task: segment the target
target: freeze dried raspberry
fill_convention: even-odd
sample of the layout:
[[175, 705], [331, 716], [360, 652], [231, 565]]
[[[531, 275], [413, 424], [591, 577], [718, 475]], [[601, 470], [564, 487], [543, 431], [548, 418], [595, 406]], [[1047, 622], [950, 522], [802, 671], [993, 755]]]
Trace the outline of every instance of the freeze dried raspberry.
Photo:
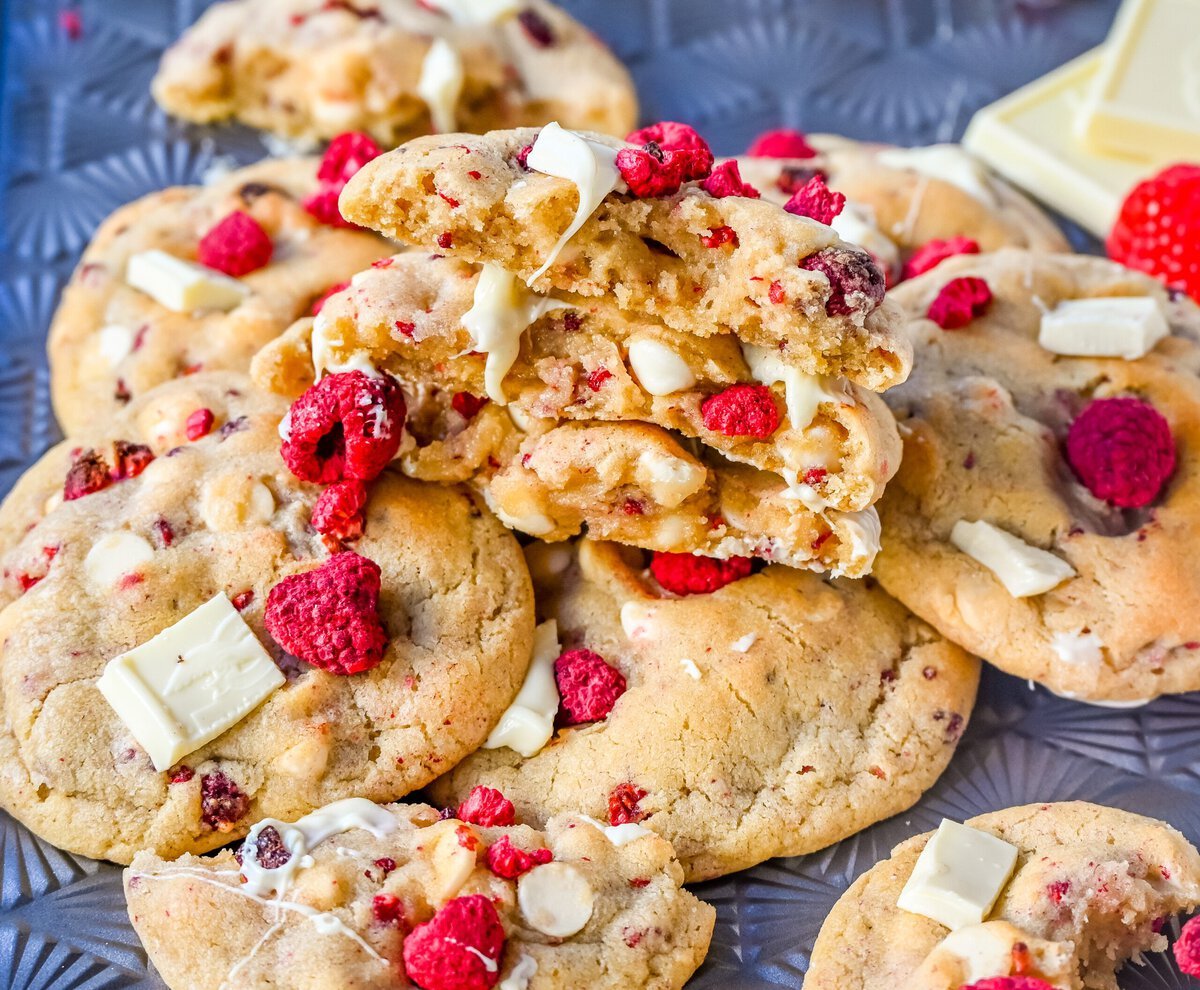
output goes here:
[[[253, 860], [260, 867], [267, 870], [274, 870], [286, 864], [291, 859], [292, 853], [285, 845], [277, 829], [272, 826], [266, 826], [260, 830], [255, 840], [255, 850]], [[244, 842], [239, 851], [239, 862], [244, 862], [246, 854], [246, 846]]]
[[928, 308], [927, 316], [945, 331], [965, 328], [976, 318], [987, 311], [993, 299], [990, 288], [985, 280], [975, 277], [960, 277], [951, 280], [940, 291]]
[[333, 484], [321, 492], [314, 507], [311, 519], [313, 527], [317, 532], [343, 542], [359, 539], [363, 534], [365, 525], [364, 509], [368, 498], [366, 486], [360, 481], [352, 479], [347, 481]]
[[381, 148], [366, 134], [359, 132], [347, 132], [333, 138], [318, 168], [318, 189], [304, 203], [306, 210], [320, 221], [328, 225], [351, 228], [358, 226], [342, 218], [338, 204], [340, 193], [348, 181], [366, 164], [383, 153]]
[[326, 291], [313, 302], [310, 312], [312, 316], [317, 317], [331, 297], [341, 292], [350, 287], [350, 281], [343, 281], [330, 286]]
[[1053, 986], [1037, 978], [1017, 976], [987, 978], [974, 983], [961, 985], [959, 990], [1054, 990]]
[[64, 501], [74, 500], [106, 488], [112, 481], [107, 463], [102, 455], [94, 450], [87, 450], [75, 457], [66, 475], [63, 492]]
[[527, 8], [518, 13], [517, 19], [526, 34], [535, 45], [542, 48], [552, 47], [556, 40], [552, 29], [543, 17], [531, 8]]
[[303, 201], [303, 205], [307, 212], [320, 222], [328, 226], [351, 229], [357, 229], [358, 225], [354, 224], [343, 217], [339, 208], [340, 189], [332, 186], [322, 186]]
[[251, 605], [255, 598], [255, 592], [251, 589], [247, 589], [237, 594], [231, 599], [231, 603], [237, 611], [242, 612]]
[[752, 569], [752, 559], [744, 557], [732, 557], [724, 560], [684, 553], [654, 552], [650, 566], [651, 572], [660, 585], [669, 592], [681, 596], [714, 592], [731, 583], [748, 576]]
[[609, 821], [612, 826], [642, 822], [648, 815], [639, 806], [640, 800], [647, 796], [647, 791], [629, 782], [625, 782], [617, 786], [610, 794], [608, 799]]
[[599, 366], [591, 371], [588, 375], [586, 380], [589, 388], [593, 393], [599, 392], [606, 382], [614, 377], [612, 373], [608, 369], [603, 366]]
[[826, 303], [826, 313], [831, 316], [845, 316], [872, 312], [881, 304], [886, 291], [886, 279], [872, 257], [865, 252], [835, 247], [825, 249], [807, 257], [800, 262], [799, 268], [824, 274], [831, 285], [831, 294]]
[[1070, 888], [1070, 882], [1064, 879], [1052, 882], [1047, 887], [1047, 894], [1050, 900], [1056, 905], [1060, 905], [1064, 896], [1067, 894]]
[[803, 159], [816, 157], [818, 153], [807, 141], [805, 134], [797, 130], [785, 129], [777, 129], [760, 134], [746, 151], [746, 155], [752, 157]]
[[224, 774], [219, 772], [203, 775], [201, 782], [201, 818], [208, 827], [223, 832], [230, 832], [236, 825], [250, 810], [250, 798], [240, 790], [236, 784]]
[[515, 809], [513, 804], [498, 790], [478, 784], [472, 789], [467, 799], [458, 806], [456, 813], [459, 820], [482, 827], [503, 826], [513, 825], [515, 818]]
[[1193, 918], [1184, 925], [1178, 938], [1173, 947], [1173, 953], [1180, 970], [1189, 976], [1200, 977], [1200, 918]]
[[114, 444], [114, 457], [115, 463], [110, 475], [113, 481], [120, 481], [138, 477], [154, 459], [154, 455], [150, 447], [118, 439]]
[[1147, 273], [1200, 301], [1200, 253], [1195, 234], [1200, 227], [1200, 164], [1179, 164], [1168, 168], [1134, 188], [1125, 201], [1107, 242], [1109, 257], [1127, 266]]
[[403, 903], [397, 895], [389, 893], [381, 893], [374, 896], [372, 903], [372, 913], [375, 921], [381, 924], [399, 927], [403, 927], [406, 917]]
[[780, 416], [771, 392], [766, 386], [759, 384], [737, 384], [705, 399], [700, 406], [705, 429], [729, 436], [769, 437], [778, 428]]
[[416, 927], [406, 938], [403, 945], [403, 960], [407, 977], [423, 990], [488, 990], [499, 981], [500, 961], [505, 945], [504, 930], [492, 901], [481, 893], [451, 900], [427, 922]]
[[270, 237], [253, 217], [243, 211], [237, 210], [226, 216], [203, 236], [198, 245], [197, 259], [202, 265], [234, 277], [240, 277], [262, 268], [270, 262], [273, 252], [273, 244]]
[[170, 784], [180, 784], [189, 782], [193, 779], [195, 774], [193, 769], [186, 765], [180, 765], [170, 778]]
[[617, 154], [616, 165], [632, 194], [640, 199], [676, 193], [684, 182], [703, 179], [711, 173], [714, 159], [711, 150], [705, 141], [689, 126], [674, 122], [663, 122], [631, 133], [626, 140], [642, 147], [621, 149]]
[[554, 674], [561, 700], [560, 704], [559, 723], [567, 726], [603, 720], [608, 716], [617, 701], [626, 691], [626, 681], [622, 674], [594, 652], [586, 649], [574, 649], [559, 655], [554, 664]]
[[347, 550], [332, 556], [317, 568], [284, 578], [269, 591], [264, 620], [267, 630], [286, 651], [313, 666], [333, 674], [348, 675], [370, 670], [381, 662], [388, 640], [378, 610], [381, 570], [373, 561]]
[[733, 160], [727, 160], [714, 168], [702, 185], [703, 189], [716, 198], [723, 198], [731, 196], [738, 196], [757, 199], [762, 195], [754, 186], [742, 180], [737, 162]]
[[824, 224], [830, 224], [844, 209], [846, 202], [844, 194], [829, 190], [822, 176], [814, 175], [808, 182], [792, 195], [783, 208], [787, 212], [794, 215], [809, 218]]
[[716, 249], [728, 244], [736, 247], [740, 244], [736, 232], [726, 224], [715, 228], [710, 228], [708, 235], [700, 235], [700, 241], [705, 248]]
[[948, 239], [934, 239], [918, 247], [904, 264], [902, 276], [905, 280], [916, 277], [932, 269], [948, 258], [958, 255], [972, 255], [980, 253], [980, 247], [977, 241], [963, 236], [955, 236]]
[[185, 423], [185, 432], [189, 441], [196, 441], [208, 434], [211, 430], [215, 420], [213, 412], [207, 408], [199, 408], [190, 414]]
[[486, 866], [496, 875], [507, 880], [515, 880], [535, 866], [550, 863], [554, 856], [549, 849], [539, 848], [527, 852], [513, 845], [508, 836], [503, 836], [487, 848], [485, 856]]
[[452, 409], [467, 420], [472, 419], [489, 401], [487, 397], [474, 395], [468, 392], [459, 392], [454, 394], [451, 400]]
[[1168, 421], [1150, 404], [1131, 396], [1093, 400], [1071, 424], [1066, 441], [1067, 459], [1076, 475], [1094, 496], [1122, 508], [1134, 508], [1148, 505], [1158, 497], [1176, 467], [1176, 447]]
[[301, 480], [324, 483], [353, 478], [363, 481], [373, 480], [394, 457], [400, 445], [406, 413], [406, 404], [399, 383], [390, 375], [369, 376], [360, 370], [326, 376], [306, 391], [292, 406], [288, 414], [287, 438], [282, 442], [281, 453], [290, 470]]

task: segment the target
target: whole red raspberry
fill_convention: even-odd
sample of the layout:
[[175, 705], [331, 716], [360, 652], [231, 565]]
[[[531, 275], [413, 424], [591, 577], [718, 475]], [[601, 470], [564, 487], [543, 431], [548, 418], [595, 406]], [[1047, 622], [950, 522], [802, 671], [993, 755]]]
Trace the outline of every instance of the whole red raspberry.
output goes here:
[[778, 428], [780, 416], [770, 389], [760, 384], [737, 384], [705, 399], [701, 405], [701, 414], [706, 429], [729, 436], [769, 437]]
[[1200, 977], [1200, 918], [1192, 918], [1183, 925], [1180, 935], [1172, 948], [1173, 953], [1180, 970], [1185, 974], [1195, 977]]
[[504, 879], [515, 880], [535, 866], [549, 863], [553, 858], [551, 851], [545, 848], [539, 848], [527, 852], [513, 845], [508, 836], [503, 836], [487, 848], [485, 856], [486, 865], [494, 874]]
[[193, 411], [187, 418], [185, 425], [185, 432], [189, 441], [197, 441], [211, 432], [215, 419], [213, 412], [207, 408], [200, 408]]
[[403, 959], [407, 977], [423, 990], [489, 990], [499, 981], [500, 961], [505, 945], [504, 930], [492, 901], [481, 893], [451, 900], [426, 923], [416, 926], [404, 940]]
[[968, 985], [962, 985], [958, 990], [1055, 990], [1052, 986], [1044, 981], [1033, 977], [1017, 976], [1008, 976], [1006, 977], [996, 977], [984, 979]]
[[993, 298], [989, 285], [985, 280], [975, 277], [958, 277], [945, 284], [928, 308], [927, 317], [944, 330], [963, 329], [989, 309]]
[[383, 153], [382, 149], [366, 134], [358, 132], [347, 132], [333, 138], [318, 168], [318, 189], [304, 203], [305, 209], [323, 223], [334, 226], [351, 228], [356, 226], [343, 218], [338, 207], [338, 198], [346, 183], [366, 164]]
[[660, 585], [667, 591], [682, 596], [714, 592], [735, 581], [749, 576], [752, 569], [752, 559], [743, 557], [733, 557], [724, 560], [684, 553], [654, 552], [650, 566], [651, 572]]
[[735, 160], [727, 160], [714, 168], [711, 173], [703, 182], [702, 188], [715, 198], [723, 198], [731, 196], [738, 196], [757, 199], [762, 195], [755, 187], [742, 180], [738, 164]]
[[1175, 469], [1176, 449], [1170, 426], [1164, 417], [1150, 404], [1133, 397], [1100, 398], [1090, 403], [1070, 426], [1066, 441], [1067, 458], [1075, 474], [1094, 496], [1122, 508], [1134, 508], [1148, 505], [1157, 498]]
[[677, 122], [662, 122], [631, 133], [626, 140], [642, 147], [621, 149], [617, 154], [616, 165], [633, 196], [641, 198], [669, 195], [677, 192], [684, 182], [703, 179], [711, 173], [714, 159], [710, 148], [695, 130], [688, 126]]
[[483, 827], [502, 826], [512, 825], [515, 820], [515, 806], [498, 790], [478, 784], [471, 791], [467, 799], [458, 806], [456, 814], [461, 821]]
[[467, 420], [472, 419], [489, 401], [486, 396], [477, 396], [468, 392], [456, 392], [451, 399], [452, 409]]
[[310, 312], [314, 317], [320, 314], [325, 305], [331, 297], [341, 292], [350, 287], [350, 281], [343, 281], [330, 286], [326, 291], [313, 302]]
[[640, 800], [648, 795], [646, 791], [630, 782], [624, 782], [613, 789], [608, 798], [609, 821], [612, 826], [641, 822], [649, 815], [640, 808]]
[[871, 255], [864, 252], [843, 247], [834, 247], [821, 250], [803, 259], [799, 264], [799, 268], [824, 274], [830, 285], [830, 294], [825, 307], [829, 316], [865, 315], [875, 310], [881, 303], [886, 292], [886, 278]]
[[326, 376], [306, 391], [289, 410], [281, 453], [288, 466], [297, 477], [306, 481], [325, 483], [346, 479], [373, 480], [394, 457], [400, 445], [406, 413], [406, 404], [399, 383], [390, 375], [373, 376], [357, 370]]
[[270, 262], [273, 252], [273, 244], [270, 237], [252, 216], [240, 210], [229, 214], [207, 232], [199, 242], [196, 259], [203, 265], [234, 277], [240, 277], [265, 266]]
[[830, 224], [844, 209], [846, 202], [844, 194], [830, 190], [821, 175], [814, 175], [797, 191], [791, 197], [783, 207], [785, 211], [794, 215], [810, 218], [824, 224]]
[[87, 450], [76, 456], [68, 470], [64, 483], [63, 496], [64, 501], [74, 500], [106, 488], [112, 481], [107, 463], [102, 455], [94, 450]]
[[201, 780], [201, 818], [208, 827], [223, 832], [231, 831], [239, 821], [247, 815], [250, 809], [251, 801], [229, 777], [220, 771], [204, 775]]
[[751, 157], [802, 159], [816, 157], [818, 153], [807, 141], [806, 136], [800, 131], [788, 129], [777, 129], [760, 134], [747, 150], [746, 154]]
[[903, 279], [912, 279], [932, 269], [948, 258], [957, 255], [968, 254], [972, 255], [980, 253], [980, 247], [977, 241], [963, 236], [955, 236], [945, 240], [934, 239], [918, 247], [904, 264], [902, 275]]
[[366, 486], [360, 481], [352, 479], [347, 481], [333, 484], [321, 492], [314, 507], [311, 519], [313, 527], [317, 532], [342, 542], [356, 540], [363, 535], [365, 524], [364, 510], [368, 497]]
[[1108, 257], [1131, 268], [1143, 271], [1180, 290], [1200, 303], [1200, 245], [1195, 232], [1200, 229], [1200, 164], [1180, 164], [1168, 168], [1136, 186], [1125, 201], [1107, 242]]
[[313, 666], [332, 674], [349, 675], [371, 670], [381, 662], [388, 640], [377, 609], [382, 579], [380, 569], [373, 561], [347, 550], [332, 556], [317, 568], [285, 578], [270, 589], [264, 617], [267, 630], [286, 651]]
[[574, 649], [561, 654], [554, 663], [554, 674], [561, 700], [559, 717], [560, 725], [573, 725], [603, 720], [608, 716], [617, 701], [626, 690], [626, 681], [622, 674], [594, 652], [586, 649]]

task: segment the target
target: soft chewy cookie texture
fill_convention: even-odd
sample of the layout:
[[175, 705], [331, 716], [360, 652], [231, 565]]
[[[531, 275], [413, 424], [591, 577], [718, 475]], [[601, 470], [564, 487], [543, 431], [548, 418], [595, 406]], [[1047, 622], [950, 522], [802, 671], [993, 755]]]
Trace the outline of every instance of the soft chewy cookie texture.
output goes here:
[[[8, 811], [54, 844], [74, 852], [124, 862], [146, 847], [167, 856], [212, 849], [240, 835], [260, 816], [295, 817], [335, 799], [356, 796], [392, 801], [429, 781], [479, 745], [515, 694], [529, 662], [533, 609], [529, 580], [517, 544], [468, 491], [423, 485], [385, 471], [369, 488], [365, 532], [354, 548], [382, 570], [378, 614], [389, 642], [380, 664], [366, 673], [338, 677], [285, 654], [265, 628], [264, 612], [272, 587], [331, 559], [310, 521], [319, 488], [296, 480], [280, 459], [278, 426], [288, 406], [234, 373], [202, 374], [162, 385], [135, 401], [111, 425], [87, 432], [53, 449], [24, 476], [0, 509], [4, 572], [0, 677], [0, 800]], [[247, 717], [164, 773], [158, 771], [95, 685], [108, 660], [150, 639], [222, 591], [285, 673], [287, 680]], [[188, 420], [199, 409], [210, 411], [207, 433], [189, 438]]]
[[636, 96], [628, 73], [593, 34], [553, 4], [539, 0], [482, 5], [459, 1], [379, 0], [333, 3], [317, 0], [228, 0], [214, 5], [166, 53], [151, 87], [156, 100], [169, 113], [202, 124], [232, 119], [288, 137], [323, 140], [346, 130], [366, 131], [388, 146], [438, 129], [479, 131], [562, 120], [566, 125], [624, 135], [637, 118]]
[[[901, 467], [879, 506], [885, 534], [876, 572], [886, 589], [953, 640], [1011, 674], [1041, 682], [1058, 693], [1091, 701], [1129, 703], [1200, 688], [1200, 582], [1190, 561], [1200, 541], [1200, 473], [1191, 448], [1200, 423], [1199, 349], [1200, 310], [1151, 279], [1100, 259], [1005, 250], [989, 256], [953, 258], [891, 293], [912, 318], [908, 329], [920, 361], [910, 381], [886, 397], [900, 422], [906, 448]], [[1112, 298], [1156, 299], [1172, 332], [1141, 359], [1067, 357], [1038, 344], [1043, 314], [1070, 300]], [[950, 542], [956, 522], [986, 522], [1068, 564], [1075, 574], [1042, 594], [1015, 598], [992, 572]], [[989, 307], [959, 329], [944, 330], [925, 315], [949, 283], [965, 278], [983, 279], [993, 297]], [[1092, 493], [1079, 471], [1095, 473], [1127, 491]], [[1174, 448], [1173, 463], [1153, 461], [1160, 441]], [[1096, 415], [1123, 416], [1132, 406], [1137, 418], [1099, 422]], [[1150, 489], [1139, 492], [1144, 470], [1156, 474]], [[1112, 503], [1124, 495], [1137, 496], [1137, 508]]]
[[965, 823], [1018, 847], [1015, 871], [983, 924], [954, 932], [933, 920], [898, 908], [896, 902], [932, 832], [898, 844], [890, 857], [861, 876], [839, 900], [821, 928], [805, 980], [806, 990], [957, 990], [965, 984], [996, 977], [1025, 976], [1064, 990], [1117, 990], [1116, 970], [1138, 952], [1163, 950], [1168, 942], [1160, 930], [1167, 918], [1200, 904], [1200, 856], [1183, 835], [1163, 822], [1115, 809], [1081, 802], [1016, 807], [979, 816]]
[[[693, 564], [694, 558], [656, 559], [647, 572], [640, 552], [583, 539], [576, 549], [535, 544], [528, 548], [541, 619], [555, 619], [563, 653], [556, 668], [590, 652], [619, 673], [621, 690], [605, 717], [571, 725], [572, 701], [563, 693], [557, 733], [541, 751], [526, 759], [509, 747], [480, 750], [434, 784], [430, 792], [441, 802], [454, 805], [481, 784], [503, 791], [525, 821], [540, 822], [571, 808], [610, 823], [637, 822], [671, 840], [690, 881], [720, 876], [774, 857], [815, 851], [908, 807], [934, 782], [951, 757], [970, 716], [978, 679], [979, 664], [867, 583], [830, 580], [775, 565], [757, 573]], [[560, 695], [567, 686], [566, 673], [557, 668]], [[669, 593], [653, 574], [682, 594]]]
[[[55, 314], [49, 337], [52, 397], [56, 414], [67, 433], [86, 428], [121, 411], [133, 399], [161, 382], [200, 370], [247, 370], [252, 355], [305, 313], [324, 292], [396, 249], [372, 233], [322, 224], [303, 204], [318, 188], [316, 158], [267, 161], [236, 170], [208, 186], [167, 188], [120, 209], [103, 223], [82, 258]], [[156, 249], [186, 260], [195, 260], [199, 243], [218, 223], [237, 211], [250, 216], [272, 241], [271, 260], [240, 278], [248, 294], [231, 310], [175, 312], [125, 280], [130, 257]]]

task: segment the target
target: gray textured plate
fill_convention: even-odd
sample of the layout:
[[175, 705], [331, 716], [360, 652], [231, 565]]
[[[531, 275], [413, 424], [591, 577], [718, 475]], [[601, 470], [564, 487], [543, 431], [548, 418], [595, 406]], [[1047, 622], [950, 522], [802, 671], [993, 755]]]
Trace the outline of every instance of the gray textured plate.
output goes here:
[[[679, 118], [696, 123], [722, 153], [738, 152], [760, 130], [781, 124], [909, 144], [956, 138], [975, 108], [1096, 44], [1108, 30], [1114, 0], [563, 0], [627, 59], [638, 81], [647, 119]], [[58, 435], [48, 405], [43, 339], [59, 291], [94, 226], [112, 209], [154, 188], [197, 180], [216, 154], [248, 162], [265, 154], [257, 135], [240, 128], [192, 129], [167, 120], [151, 103], [146, 89], [160, 51], [204, 6], [193, 0], [84, 0], [81, 38], [69, 40], [59, 24], [60, 4], [39, 0], [4, 2], [0, 111], [0, 349], [0, 491]], [[1171, 697], [1130, 713], [1083, 707], [989, 670], [973, 723], [944, 779], [912, 810], [817, 855], [771, 863], [697, 889], [719, 908], [712, 954], [694, 986], [728, 988], [799, 987], [819, 925], [842, 890], [897, 842], [938, 822], [1031, 801], [1087, 799], [1165, 818], [1200, 842], [1200, 696]], [[117, 869], [58, 852], [0, 813], [0, 985], [6, 988], [160, 988], [126, 920]], [[1127, 990], [1169, 990], [1190, 985], [1164, 957], [1124, 974]]]

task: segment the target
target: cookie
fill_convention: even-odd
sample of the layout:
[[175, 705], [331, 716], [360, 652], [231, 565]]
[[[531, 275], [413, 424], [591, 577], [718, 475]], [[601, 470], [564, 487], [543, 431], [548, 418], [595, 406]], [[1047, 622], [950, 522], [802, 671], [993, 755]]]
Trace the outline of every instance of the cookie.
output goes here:
[[959, 990], [967, 985], [1030, 990], [1118, 990], [1114, 972], [1131, 957], [1167, 948], [1162, 928], [1167, 918], [1200, 904], [1200, 856], [1183, 835], [1164, 822], [1082, 801], [1011, 808], [973, 818], [965, 824], [1015, 847], [1015, 869], [982, 922], [951, 930], [933, 919], [898, 908], [896, 903], [934, 832], [916, 836], [895, 847], [891, 857], [863, 874], [838, 901], [820, 931], [805, 979], [806, 990], [867, 990], [902, 987], [908, 990]]
[[[297, 480], [280, 458], [278, 430], [287, 402], [255, 390], [244, 375], [207, 373], [164, 384], [135, 401], [113, 422], [57, 446], [28, 472], [0, 508], [3, 561], [0, 664], [0, 803], [26, 825], [62, 849], [124, 863], [147, 847], [167, 857], [223, 846], [262, 816], [296, 817], [333, 800], [354, 796], [391, 801], [424, 784], [478, 746], [515, 695], [529, 663], [533, 613], [531, 587], [517, 544], [467, 490], [421, 484], [386, 471], [366, 487], [352, 552], [314, 530], [319, 512], [337, 517], [326, 490]], [[156, 686], [157, 653], [176, 651], [200, 664], [213, 659], [206, 642], [235, 638], [239, 670], [183, 668], [176, 681]], [[130, 679], [109, 662], [138, 647], [134, 677], [150, 685], [131, 715], [120, 689]], [[223, 717], [235, 701], [245, 715], [221, 731]], [[174, 749], [161, 739], [179, 733], [195, 745]], [[212, 701], [193, 695], [188, 684], [212, 685]], [[169, 628], [177, 646], [147, 643]]]
[[[206, 187], [175, 187], [152, 194], [117, 211], [101, 225], [65, 291], [49, 333], [52, 401], [63, 430], [72, 433], [114, 416], [134, 398], [162, 382], [201, 370], [246, 371], [253, 354], [305, 313], [324, 292], [396, 249], [372, 233], [326, 225], [305, 209], [304, 201], [318, 189], [316, 158], [268, 161], [236, 170]], [[245, 250], [243, 264], [255, 265], [238, 279], [246, 293], [228, 307], [177, 311], [127, 281], [131, 259], [146, 252], [159, 251], [194, 262], [206, 236], [237, 213], [254, 221], [244, 227], [266, 239], [257, 246], [266, 256]], [[218, 260], [219, 246], [209, 241], [209, 260]], [[233, 242], [244, 250], [247, 238], [234, 231]], [[238, 263], [225, 256], [226, 267]]]
[[[640, 552], [584, 539], [576, 550], [536, 544], [527, 547], [542, 624], [531, 673], [515, 705], [529, 707], [530, 682], [552, 670], [557, 689], [539, 713], [548, 717], [545, 734], [528, 746], [518, 732], [497, 738], [432, 785], [431, 794], [441, 803], [454, 806], [480, 784], [502, 790], [526, 821], [540, 822], [572, 808], [609, 823], [636, 822], [671, 840], [689, 881], [720, 876], [773, 857], [811, 853], [912, 805], [946, 767], [971, 713], [980, 665], [867, 582], [831, 581], [785, 567], [739, 568], [687, 556], [655, 555], [647, 568]], [[499, 725], [521, 720], [512, 708]]]
[[[920, 361], [911, 380], [886, 397], [901, 425], [905, 448], [902, 465], [879, 507], [885, 535], [876, 573], [886, 589], [951, 639], [1002, 669], [1081, 700], [1128, 704], [1200, 687], [1200, 583], [1189, 563], [1200, 542], [1200, 471], [1191, 455], [1191, 438], [1200, 427], [1200, 349], [1200, 310], [1151, 279], [1101, 259], [1008, 251], [949, 260], [891, 293], [910, 316], [909, 332]], [[1131, 357], [1069, 356], [1097, 348]], [[982, 290], [991, 302], [970, 302]]]
[[171, 990], [212, 990], [233, 984], [246, 990], [281, 986], [327, 990], [369, 990], [418, 985], [426, 990], [502, 987], [541, 990], [583, 986], [669, 990], [682, 987], [705, 956], [714, 926], [714, 910], [681, 888], [682, 872], [667, 842], [644, 830], [616, 834], [578, 815], [559, 815], [541, 831], [513, 822], [512, 807], [500, 794], [485, 794], [447, 819], [427, 805], [377, 805], [364, 801], [342, 802], [295, 823], [261, 822], [238, 851], [167, 861], [147, 852], [138, 855], [124, 877], [130, 918], [151, 959]]
[[911, 355], [895, 324], [895, 312], [883, 299], [885, 279], [868, 254], [843, 243], [829, 226], [743, 194], [711, 172], [712, 154], [700, 136], [683, 125], [664, 122], [631, 134], [629, 143], [556, 126], [419, 138], [371, 162], [349, 182], [340, 200], [343, 213], [355, 222], [428, 250], [470, 262], [492, 264], [546, 295], [560, 290], [588, 297], [607, 297], [623, 310], [653, 317], [675, 330], [701, 337], [725, 334], [751, 345], [772, 349], [780, 363], [809, 374], [843, 377], [877, 392], [904, 379]]
[[155, 99], [168, 113], [201, 124], [233, 119], [290, 138], [325, 139], [346, 130], [366, 131], [388, 147], [432, 131], [482, 131], [562, 120], [566, 125], [624, 135], [637, 119], [637, 98], [628, 72], [592, 33], [553, 4], [539, 0], [475, 3], [470, 0], [381, 0], [329, 3], [319, 0], [229, 0], [213, 5], [164, 55], [151, 87]]

